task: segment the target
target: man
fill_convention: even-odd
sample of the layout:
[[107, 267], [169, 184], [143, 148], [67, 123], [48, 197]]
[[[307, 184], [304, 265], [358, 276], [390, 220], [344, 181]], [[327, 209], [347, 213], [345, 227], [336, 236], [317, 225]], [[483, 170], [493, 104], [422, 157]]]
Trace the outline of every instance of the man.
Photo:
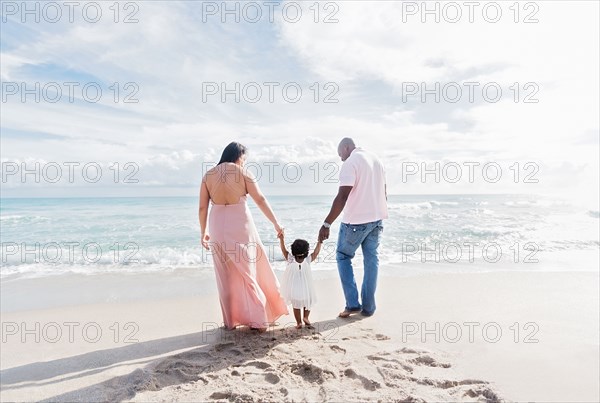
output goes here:
[[[375, 297], [378, 269], [378, 248], [383, 227], [382, 220], [388, 218], [385, 173], [383, 165], [376, 156], [355, 145], [351, 138], [343, 138], [338, 147], [338, 154], [343, 162], [339, 176], [340, 186], [329, 213], [319, 232], [319, 241], [328, 239], [331, 225], [344, 210], [337, 245], [336, 260], [346, 302], [344, 311], [338, 317], [347, 318], [354, 312], [360, 312], [365, 316], [372, 316], [376, 308]], [[364, 258], [364, 275], [361, 292], [362, 306], [359, 301], [357, 288], [354, 276], [352, 261], [359, 246], [361, 246]]]

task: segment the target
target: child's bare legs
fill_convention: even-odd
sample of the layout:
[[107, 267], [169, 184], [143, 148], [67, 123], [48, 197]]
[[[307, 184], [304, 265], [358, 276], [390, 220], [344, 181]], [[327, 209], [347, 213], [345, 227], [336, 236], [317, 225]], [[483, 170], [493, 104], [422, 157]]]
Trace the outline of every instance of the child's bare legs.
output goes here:
[[301, 311], [302, 310], [298, 309], [294, 308], [293, 310], [295, 319], [296, 319], [297, 324], [296, 327], [298, 329], [302, 328]]
[[308, 318], [311, 311], [305, 308], [304, 307], [304, 311], [303, 320], [307, 327], [311, 329], [313, 328], [311, 323]]

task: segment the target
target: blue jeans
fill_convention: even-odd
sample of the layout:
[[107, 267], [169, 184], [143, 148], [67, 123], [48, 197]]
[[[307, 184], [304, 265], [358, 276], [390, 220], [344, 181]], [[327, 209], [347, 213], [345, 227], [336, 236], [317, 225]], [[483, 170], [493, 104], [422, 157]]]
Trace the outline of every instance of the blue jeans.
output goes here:
[[[341, 224], [338, 239], [336, 257], [338, 269], [346, 301], [345, 310], [355, 311], [362, 310], [363, 314], [372, 315], [376, 310], [375, 295], [379, 262], [378, 253], [378, 248], [383, 227], [382, 220], [363, 224]], [[359, 302], [357, 286], [355, 281], [352, 261], [359, 246], [362, 247], [364, 267], [364, 275], [361, 292], [362, 306]]]

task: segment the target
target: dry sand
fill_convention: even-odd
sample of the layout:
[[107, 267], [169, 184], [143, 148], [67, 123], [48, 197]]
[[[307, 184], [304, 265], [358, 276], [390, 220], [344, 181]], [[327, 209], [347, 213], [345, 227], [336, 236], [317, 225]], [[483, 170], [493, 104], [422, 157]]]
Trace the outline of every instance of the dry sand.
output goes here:
[[[381, 277], [378, 292], [378, 309], [374, 317], [335, 318], [344, 303], [337, 278], [318, 280], [316, 286], [320, 299], [311, 316], [315, 329], [294, 330], [291, 316], [281, 318], [279, 325], [260, 335], [245, 328], [230, 331], [219, 329], [220, 313], [216, 295], [69, 306], [2, 313], [3, 335], [1, 367], [2, 401], [25, 400], [79, 401], [120, 400], [145, 401], [261, 401], [486, 401], [509, 400], [548, 401], [599, 401], [598, 273], [552, 273], [500, 272], [496, 273], [432, 275], [413, 277]], [[68, 322], [78, 322], [69, 341]], [[23, 335], [23, 325], [33, 332]], [[62, 329], [61, 338], [53, 331]], [[87, 336], [81, 331], [87, 323]], [[97, 328], [103, 332], [96, 338]], [[12, 324], [18, 325], [16, 334]]]

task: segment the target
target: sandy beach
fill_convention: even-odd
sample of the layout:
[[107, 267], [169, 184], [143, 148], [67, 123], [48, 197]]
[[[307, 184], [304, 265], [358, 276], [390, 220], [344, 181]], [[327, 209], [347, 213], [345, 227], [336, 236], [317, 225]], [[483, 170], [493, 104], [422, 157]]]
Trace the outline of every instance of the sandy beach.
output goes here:
[[[0, 402], [334, 402], [471, 402], [600, 403], [600, 0], [592, 1], [149, 1], [0, 1], [0, 327]], [[307, 306], [311, 309], [309, 325], [299, 323]]]
[[[311, 315], [315, 329], [293, 330], [293, 316], [281, 317], [279, 324], [262, 335], [242, 328], [230, 332], [220, 328], [221, 318], [215, 289], [206, 283], [201, 295], [70, 305], [2, 312], [3, 333], [1, 369], [2, 401], [42, 400], [59, 401], [265, 401], [524, 401], [599, 401], [598, 274], [587, 272], [500, 272], [461, 274], [432, 274], [409, 277], [380, 277], [377, 313], [372, 317], [335, 318], [343, 304], [338, 280], [333, 276], [315, 281], [320, 300]], [[3, 284], [3, 304], [9, 296], [36, 289], [34, 280]], [[81, 289], [81, 281], [56, 277], [54, 287], [61, 283], [65, 296]], [[124, 288], [143, 281], [131, 275], [120, 280]], [[94, 286], [98, 290], [112, 281], [96, 275]]]

